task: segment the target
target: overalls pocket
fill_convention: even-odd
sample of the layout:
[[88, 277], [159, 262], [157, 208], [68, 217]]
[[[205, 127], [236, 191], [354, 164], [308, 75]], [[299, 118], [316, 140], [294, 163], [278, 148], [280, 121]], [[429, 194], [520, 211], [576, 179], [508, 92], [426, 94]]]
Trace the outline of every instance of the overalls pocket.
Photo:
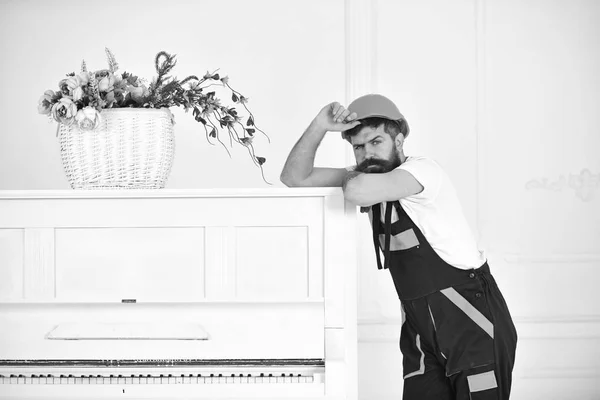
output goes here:
[[462, 285], [447, 288], [427, 296], [427, 300], [429, 311], [435, 330], [435, 336], [439, 350], [446, 361], [446, 375], [450, 376], [458, 372], [494, 363], [494, 328], [491, 316], [486, 301], [485, 293], [479, 281], [474, 279], [473, 281]]
[[468, 384], [470, 400], [496, 400], [499, 398], [498, 387], [494, 369], [484, 372], [475, 373], [467, 376], [467, 384]]

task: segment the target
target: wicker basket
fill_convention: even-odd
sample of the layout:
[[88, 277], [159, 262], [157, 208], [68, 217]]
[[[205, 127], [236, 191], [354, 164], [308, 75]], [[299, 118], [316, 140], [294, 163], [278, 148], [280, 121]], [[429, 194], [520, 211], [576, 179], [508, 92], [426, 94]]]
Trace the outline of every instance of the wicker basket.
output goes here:
[[69, 126], [60, 124], [59, 129], [60, 148], [63, 166], [72, 189], [156, 189], [164, 187], [171, 169], [174, 155], [174, 143], [173, 116], [168, 108], [158, 109], [122, 108], [122, 109], [102, 109], [100, 125], [94, 131], [81, 131], [76, 124]]

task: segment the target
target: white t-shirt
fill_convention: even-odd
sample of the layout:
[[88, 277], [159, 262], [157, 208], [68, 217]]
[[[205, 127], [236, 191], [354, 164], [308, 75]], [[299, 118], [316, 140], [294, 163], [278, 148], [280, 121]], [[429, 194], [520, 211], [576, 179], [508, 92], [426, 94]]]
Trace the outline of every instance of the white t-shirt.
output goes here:
[[[453, 185], [445, 172], [435, 160], [426, 157], [418, 156], [408, 157], [397, 169], [402, 169], [412, 174], [423, 187], [421, 192], [399, 200], [402, 207], [412, 220], [419, 228], [435, 252], [447, 263], [457, 268], [464, 269], [478, 268], [486, 261], [484, 253], [478, 249], [476, 241], [464, 216], [462, 208]], [[397, 212], [392, 210], [392, 223], [398, 220]], [[385, 213], [385, 202], [381, 210], [382, 220]]]

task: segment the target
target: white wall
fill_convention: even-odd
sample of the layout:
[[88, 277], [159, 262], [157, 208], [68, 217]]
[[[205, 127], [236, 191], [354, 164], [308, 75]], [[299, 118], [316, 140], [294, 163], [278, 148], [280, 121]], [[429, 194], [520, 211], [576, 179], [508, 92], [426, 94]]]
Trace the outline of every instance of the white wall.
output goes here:
[[[68, 72], [78, 69], [83, 57], [91, 68], [104, 67], [104, 46], [111, 47], [123, 69], [151, 78], [153, 54], [162, 49], [178, 54], [177, 76], [221, 68], [238, 90], [249, 95], [257, 120], [271, 136], [272, 144], [257, 141], [257, 151], [267, 157], [266, 175], [276, 186], [285, 157], [312, 117], [330, 100], [348, 101], [367, 92], [381, 92], [395, 100], [409, 121], [412, 131], [406, 145], [409, 154], [427, 154], [437, 159], [448, 171], [456, 185], [467, 217], [485, 250], [517, 324], [520, 337], [514, 383], [513, 399], [596, 399], [600, 397], [600, 296], [594, 286], [600, 281], [600, 210], [597, 190], [600, 185], [599, 133], [600, 69], [600, 2], [587, 0], [436, 0], [218, 1], [156, 1], [54, 2], [0, 0], [0, 50], [4, 57], [0, 70], [4, 79], [0, 107], [3, 126], [0, 136], [0, 189], [68, 189], [61, 167], [54, 127], [36, 113], [37, 98]], [[399, 346], [399, 304], [388, 273], [376, 271], [365, 216], [360, 220], [359, 331], [359, 391], [361, 399], [399, 398], [402, 388]], [[241, 150], [230, 160], [222, 149], [208, 147], [198, 125], [182, 112], [176, 114], [177, 151], [168, 188], [263, 187], [259, 173]], [[319, 165], [342, 166], [352, 161], [338, 134], [327, 137], [316, 159]]]
[[[0, 114], [3, 125], [0, 140], [0, 189], [69, 189], [60, 162], [58, 142], [55, 137], [56, 125], [37, 113], [37, 100], [46, 89], [57, 90], [58, 81], [71, 71], [78, 72], [83, 58], [91, 70], [107, 68], [104, 47], [112, 49], [122, 70], [134, 73], [149, 80], [155, 75], [154, 57], [161, 49], [176, 54], [178, 63], [172, 74], [181, 78], [191, 74], [203, 75], [208, 69], [229, 76], [232, 87], [249, 97], [248, 106], [256, 116], [256, 124], [270, 136], [272, 144], [258, 134], [255, 143], [257, 154], [266, 157], [265, 172], [268, 181], [281, 186], [278, 177], [288, 150], [321, 107], [334, 99], [344, 99], [344, 4], [342, 0], [320, 2], [316, 0], [303, 1], [303, 7], [290, 7], [289, 3], [270, 0], [248, 1], [203, 1], [109, 0], [101, 2], [85, 1], [0, 0], [0, 53], [4, 55], [0, 70], [3, 81], [3, 93], [0, 97]], [[265, 187], [259, 169], [254, 166], [245, 149], [233, 147], [231, 160], [224, 149], [206, 143], [204, 128], [181, 109], [175, 109], [176, 155], [167, 188], [241, 187]], [[328, 141], [322, 151], [329, 162], [344, 166], [344, 153], [339, 149], [342, 139]], [[225, 91], [223, 102], [232, 104]]]
[[[597, 151], [600, 147], [598, 105], [600, 101], [600, 28], [597, 23], [600, 12], [600, 3], [596, 1], [531, 1], [486, 2], [485, 19], [485, 92], [481, 146], [482, 172], [480, 234], [494, 260], [499, 282], [510, 289], [510, 304], [519, 324], [521, 339], [515, 391], [525, 398], [560, 399], [568, 392], [570, 398], [595, 399], [600, 398], [600, 299], [596, 285], [600, 280], [600, 212], [598, 194], [600, 179], [600, 161]], [[564, 184], [555, 185], [562, 175], [565, 180]]]
[[[599, 131], [600, 72], [600, 3], [596, 1], [487, 1], [404, 1], [378, 0], [375, 40], [371, 50], [374, 71], [371, 86], [394, 97], [404, 111], [413, 130], [407, 141], [407, 152], [432, 155], [445, 166], [456, 184], [465, 213], [479, 239], [516, 322], [519, 338], [512, 399], [600, 399], [600, 296], [596, 287], [600, 279], [600, 210], [597, 190], [600, 186]], [[399, 398], [402, 390], [397, 337], [401, 320], [389, 275], [376, 273], [371, 250], [363, 247], [360, 283], [359, 325], [361, 388], [370, 383], [373, 398]], [[363, 241], [368, 243], [368, 234], [363, 234]]]

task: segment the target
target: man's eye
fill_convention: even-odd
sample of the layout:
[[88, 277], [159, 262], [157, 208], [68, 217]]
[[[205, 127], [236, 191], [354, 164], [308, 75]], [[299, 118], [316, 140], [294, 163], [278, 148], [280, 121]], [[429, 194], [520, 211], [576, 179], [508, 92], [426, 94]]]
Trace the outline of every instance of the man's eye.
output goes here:
[[380, 141], [378, 140], [371, 143], [375, 145], [376, 145], [380, 143]]
[[358, 146], [354, 146], [354, 150], [358, 150], [363, 146], [356, 145]]

